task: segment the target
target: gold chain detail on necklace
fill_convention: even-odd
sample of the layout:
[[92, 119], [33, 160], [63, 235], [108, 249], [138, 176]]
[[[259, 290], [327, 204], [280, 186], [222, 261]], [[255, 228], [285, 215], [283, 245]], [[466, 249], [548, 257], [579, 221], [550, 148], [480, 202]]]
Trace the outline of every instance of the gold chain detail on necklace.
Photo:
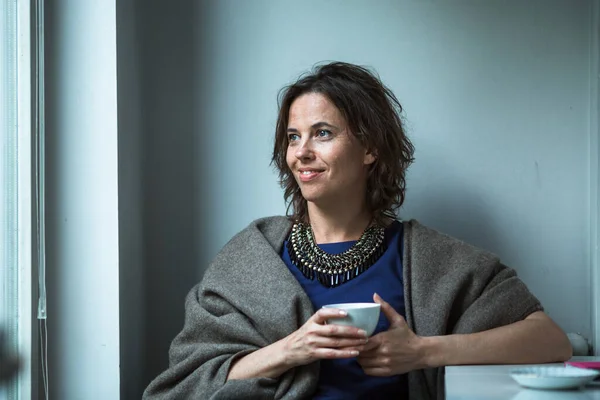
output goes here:
[[287, 246], [291, 261], [303, 274], [307, 278], [312, 280], [316, 279], [327, 288], [338, 286], [354, 278], [364, 272], [377, 261], [386, 250], [384, 239], [385, 233], [385, 228], [377, 226], [368, 227], [363, 233], [359, 240], [347, 250], [339, 254], [328, 254], [316, 244], [311, 226], [300, 222], [294, 224]]

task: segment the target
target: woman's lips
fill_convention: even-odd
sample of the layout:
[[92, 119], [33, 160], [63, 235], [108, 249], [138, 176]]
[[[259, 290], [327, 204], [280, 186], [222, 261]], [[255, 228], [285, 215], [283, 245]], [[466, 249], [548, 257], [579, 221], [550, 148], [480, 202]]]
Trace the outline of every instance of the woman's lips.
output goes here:
[[311, 170], [309, 171], [300, 171], [299, 176], [301, 181], [304, 182], [309, 182], [319, 177], [322, 173], [321, 171]]

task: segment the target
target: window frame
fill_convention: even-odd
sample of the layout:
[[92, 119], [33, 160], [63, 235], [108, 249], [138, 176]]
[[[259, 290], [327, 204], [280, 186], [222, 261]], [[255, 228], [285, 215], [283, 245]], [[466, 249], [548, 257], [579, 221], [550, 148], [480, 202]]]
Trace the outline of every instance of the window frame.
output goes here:
[[18, 323], [19, 355], [22, 363], [17, 383], [19, 399], [29, 399], [38, 398], [39, 350], [37, 343], [38, 336], [36, 308], [37, 290], [37, 264], [35, 260], [37, 217], [35, 211], [36, 154], [34, 149], [35, 137], [37, 130], [33, 120], [36, 116], [37, 94], [35, 90], [36, 52], [38, 27], [36, 23], [36, 0], [16, 0], [17, 4], [17, 131], [18, 160], [17, 171], [18, 214], [17, 218], [18, 232], [18, 244], [19, 292], [18, 297], [19, 319]]

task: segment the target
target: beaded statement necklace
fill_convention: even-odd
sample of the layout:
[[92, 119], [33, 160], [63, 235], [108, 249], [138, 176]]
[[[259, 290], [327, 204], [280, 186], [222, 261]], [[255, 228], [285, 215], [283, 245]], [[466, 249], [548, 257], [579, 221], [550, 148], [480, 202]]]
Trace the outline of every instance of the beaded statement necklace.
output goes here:
[[349, 249], [339, 254], [329, 254], [325, 252], [316, 244], [312, 230], [309, 224], [295, 223], [286, 246], [292, 262], [302, 273], [308, 279], [312, 280], [317, 279], [323, 286], [330, 288], [338, 286], [356, 277], [365, 271], [375, 263], [385, 251], [387, 246], [384, 240], [385, 228], [377, 226], [368, 227], [357, 242]]

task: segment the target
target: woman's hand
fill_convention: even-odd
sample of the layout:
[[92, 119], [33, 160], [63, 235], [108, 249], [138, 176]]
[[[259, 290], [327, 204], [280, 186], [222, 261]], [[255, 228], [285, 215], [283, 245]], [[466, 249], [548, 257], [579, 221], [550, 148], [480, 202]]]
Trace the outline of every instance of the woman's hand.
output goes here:
[[368, 343], [364, 347], [357, 360], [367, 375], [378, 376], [388, 376], [400, 374], [424, 367], [424, 352], [422, 344], [422, 338], [418, 336], [411, 330], [403, 317], [399, 314], [386, 302], [376, 294], [373, 297], [375, 302], [380, 303], [382, 311], [390, 323], [389, 329], [370, 338]]
[[347, 315], [345, 311], [332, 308], [322, 308], [315, 313], [302, 327], [284, 339], [286, 358], [292, 367], [308, 364], [319, 359], [335, 359], [356, 357], [367, 341], [366, 332], [354, 327], [326, 324], [327, 319], [341, 318]]

